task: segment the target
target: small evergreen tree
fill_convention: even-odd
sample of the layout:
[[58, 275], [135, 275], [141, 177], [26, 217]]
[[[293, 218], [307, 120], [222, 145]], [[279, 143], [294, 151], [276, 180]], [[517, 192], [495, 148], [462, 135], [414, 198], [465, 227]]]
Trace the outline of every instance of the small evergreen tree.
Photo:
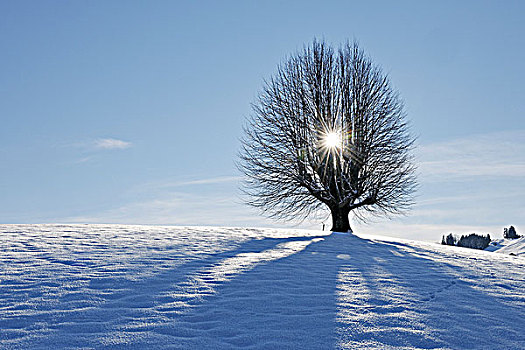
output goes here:
[[446, 238], [446, 244], [448, 245], [452, 245], [452, 246], [456, 245], [456, 238], [452, 235], [454, 234], [450, 233], [449, 234]]
[[510, 226], [507, 230], [507, 228], [504, 228], [504, 238], [510, 239], [514, 239], [519, 238], [521, 237], [517, 234], [515, 229], [514, 226]]

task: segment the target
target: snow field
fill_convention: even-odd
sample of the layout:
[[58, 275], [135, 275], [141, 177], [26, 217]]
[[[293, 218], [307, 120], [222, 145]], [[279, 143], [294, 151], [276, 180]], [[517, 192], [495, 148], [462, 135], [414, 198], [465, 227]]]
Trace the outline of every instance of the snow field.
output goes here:
[[113, 225], [0, 225], [0, 348], [15, 349], [370, 349], [525, 349], [525, 258], [501, 254], [384, 237], [334, 234], [327, 236], [318, 231], [195, 227], [169, 227]]

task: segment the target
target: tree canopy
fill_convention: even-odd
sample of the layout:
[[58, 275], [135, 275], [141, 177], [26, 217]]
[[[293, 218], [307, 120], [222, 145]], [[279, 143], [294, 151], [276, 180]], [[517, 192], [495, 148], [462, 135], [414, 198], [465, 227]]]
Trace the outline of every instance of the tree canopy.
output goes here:
[[353, 212], [358, 219], [364, 220], [371, 215], [389, 215], [404, 213], [413, 204], [413, 193], [417, 186], [412, 151], [415, 142], [407, 123], [403, 103], [398, 93], [391, 85], [389, 78], [378, 65], [374, 64], [357, 43], [346, 43], [337, 50], [325, 42], [314, 41], [279, 65], [274, 76], [267, 80], [253, 105], [253, 112], [245, 126], [239, 165], [246, 176], [243, 186], [249, 204], [259, 208], [268, 216], [279, 218], [305, 218], [325, 208], [330, 210], [333, 222], [332, 231], [350, 231], [348, 213]]

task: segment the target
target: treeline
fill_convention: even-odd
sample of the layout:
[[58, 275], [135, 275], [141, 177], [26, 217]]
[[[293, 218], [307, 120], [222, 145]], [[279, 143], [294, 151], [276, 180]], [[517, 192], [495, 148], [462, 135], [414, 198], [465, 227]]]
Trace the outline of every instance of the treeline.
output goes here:
[[479, 235], [475, 233], [470, 234], [466, 236], [462, 235], [459, 239], [451, 233], [447, 236], [443, 235], [441, 244], [445, 245], [449, 245], [477, 249], [483, 249], [487, 248], [491, 241], [490, 235], [485, 236], [483, 235]]

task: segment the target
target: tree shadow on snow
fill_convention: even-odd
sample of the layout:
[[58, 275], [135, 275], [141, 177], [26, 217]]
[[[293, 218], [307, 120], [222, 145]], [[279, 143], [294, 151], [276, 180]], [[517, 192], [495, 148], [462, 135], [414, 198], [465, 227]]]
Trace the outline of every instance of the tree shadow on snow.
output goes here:
[[313, 243], [293, 255], [263, 263], [217, 287], [217, 292], [189, 312], [175, 319], [161, 331], [176, 337], [174, 347], [182, 349], [246, 347], [260, 349], [292, 348], [309, 349], [343, 348], [347, 349], [396, 348], [440, 349], [447, 348], [489, 349], [496, 347], [518, 349], [525, 340], [523, 315], [519, 309], [478, 288], [466, 278], [475, 276], [467, 269], [425, 257], [425, 250], [405, 245], [363, 239], [356, 236], [335, 234]]
[[[125, 349], [160, 348], [187, 348], [192, 345], [184, 340], [200, 337], [199, 333], [206, 329], [208, 334], [215, 334], [208, 321], [198, 322], [195, 317], [191, 318], [197, 311], [192, 309], [210, 301], [220, 290], [221, 286], [256, 267], [260, 252], [271, 252], [262, 256], [262, 264], [275, 259], [271, 255], [275, 248], [285, 244], [307, 244], [317, 237], [292, 237], [255, 239], [240, 244], [235, 249], [213, 254], [206, 254], [202, 258], [191, 260], [175, 268], [160, 272], [149, 278], [135, 281], [110, 275], [90, 280], [88, 289], [94, 293], [83, 293], [81, 297], [88, 298], [95, 294], [98, 300], [94, 303], [86, 299], [83, 308], [74, 308], [63, 314], [39, 315], [38, 321], [53, 325], [50, 333], [44, 336], [31, 338], [19, 344], [33, 348], [44, 348], [51, 345], [56, 348], [92, 347], [97, 348]], [[178, 327], [178, 320], [182, 318], [193, 324], [193, 328]], [[232, 339], [227, 334], [231, 328], [228, 324], [226, 331], [212, 338]], [[223, 268], [227, 271], [218, 271], [213, 275], [208, 275], [218, 268]], [[251, 265], [237, 267], [238, 263]], [[223, 342], [231, 347], [233, 343]], [[209, 348], [210, 343], [203, 348]]]
[[423, 257], [424, 251], [400, 244], [374, 241], [351, 235], [334, 234], [320, 237], [270, 238], [248, 241], [229, 251], [209, 255], [139, 281], [92, 280], [90, 286], [97, 292], [104, 290], [104, 282], [111, 286], [119, 282], [119, 291], [105, 294], [103, 302], [90, 310], [74, 310], [56, 320], [57, 325], [50, 336], [25, 344], [35, 348], [51, 344], [58, 348], [87, 347], [119, 349], [141, 348], [156, 349], [216, 349], [253, 348], [257, 349], [406, 348], [432, 349], [437, 348], [514, 348], [525, 341], [523, 315], [519, 308], [514, 308], [457, 277], [468, 273], [465, 269]]
[[318, 240], [314, 237], [307, 238], [312, 243], [293, 254], [256, 265], [253, 269], [238, 275], [230, 281], [219, 286], [215, 295], [209, 297], [206, 301], [166, 326], [163, 331], [178, 337], [176, 349], [221, 349], [244, 348], [267, 349], [330, 349], [336, 346], [336, 325], [337, 303], [335, 292], [339, 266], [332, 261], [327, 264], [327, 259], [333, 260], [329, 251], [324, 250], [323, 237]]
[[[464, 279], [477, 276], [464, 268], [430, 259], [420, 255], [427, 251], [399, 243], [379, 242], [352, 236], [348, 261], [341, 266], [341, 275], [340, 286], [347, 286], [358, 280], [361, 288], [354, 288], [354, 295], [339, 302], [344, 311], [338, 321], [339, 345], [346, 348], [418, 348], [426, 349], [441, 348], [487, 349], [498, 348], [521, 348], [525, 341], [523, 310], [503, 302], [497, 297], [474, 287], [472, 282]], [[354, 280], [343, 278], [346, 276], [354, 276]]]

